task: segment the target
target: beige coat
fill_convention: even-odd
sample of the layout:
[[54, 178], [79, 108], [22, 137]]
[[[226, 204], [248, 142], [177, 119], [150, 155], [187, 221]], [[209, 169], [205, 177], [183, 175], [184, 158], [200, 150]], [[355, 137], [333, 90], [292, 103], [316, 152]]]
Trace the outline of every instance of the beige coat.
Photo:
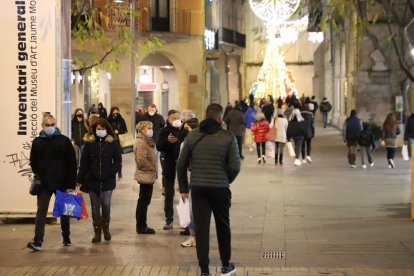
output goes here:
[[135, 178], [139, 184], [153, 184], [157, 176], [157, 172], [155, 156], [154, 150], [155, 142], [147, 137], [143, 134], [139, 133], [135, 141], [134, 148], [134, 152], [136, 165]]
[[276, 117], [274, 119], [274, 126], [276, 129], [276, 131], [275, 142], [287, 143], [287, 137], [286, 133], [288, 125], [288, 122], [286, 118], [282, 118]]

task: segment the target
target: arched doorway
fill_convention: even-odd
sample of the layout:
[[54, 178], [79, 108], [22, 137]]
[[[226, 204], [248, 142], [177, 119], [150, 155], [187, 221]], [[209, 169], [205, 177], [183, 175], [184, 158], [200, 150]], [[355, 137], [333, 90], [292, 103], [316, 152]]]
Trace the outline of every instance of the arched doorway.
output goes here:
[[168, 53], [160, 51], [149, 55], [141, 60], [137, 73], [136, 80], [137, 84], [136, 103], [137, 108], [140, 107], [146, 107], [150, 104], [154, 103], [158, 108], [158, 112], [166, 118], [168, 110], [172, 109], [181, 110], [188, 107], [187, 79], [184, 67], [179, 60], [172, 55]]

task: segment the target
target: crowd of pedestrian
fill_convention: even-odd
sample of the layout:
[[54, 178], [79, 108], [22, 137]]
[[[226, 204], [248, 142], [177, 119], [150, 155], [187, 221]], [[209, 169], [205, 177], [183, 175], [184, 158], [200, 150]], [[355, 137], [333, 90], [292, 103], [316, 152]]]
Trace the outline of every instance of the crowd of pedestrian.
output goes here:
[[[231, 194], [230, 185], [238, 175], [243, 154], [243, 143], [252, 151], [256, 147], [258, 164], [269, 162], [266, 157], [274, 158], [275, 165], [284, 165], [284, 149], [286, 145], [291, 148], [295, 166], [312, 163], [312, 141], [315, 136], [315, 117], [318, 109], [321, 114], [324, 129], [329, 124], [328, 116], [333, 107], [325, 97], [319, 104], [314, 97], [302, 97], [299, 101], [293, 94], [283, 100], [280, 96], [276, 101], [270, 96], [257, 102], [251, 94], [248, 100], [228, 104], [225, 109], [217, 104], [211, 104], [206, 108], [204, 120], [200, 122], [191, 110], [169, 110], [165, 121], [154, 104], [136, 110], [133, 153], [135, 161], [135, 180], [139, 188], [135, 214], [136, 220], [136, 233], [140, 235], [156, 234], [156, 230], [149, 226], [147, 214], [152, 198], [154, 185], [159, 178], [163, 186], [165, 223], [162, 229], [168, 231], [174, 228], [174, 200], [177, 180], [181, 198], [189, 201], [191, 212], [191, 221], [179, 234], [190, 236], [180, 244], [184, 247], [196, 247], [197, 256], [202, 275], [209, 275], [209, 241], [211, 214], [214, 216], [223, 275], [229, 275], [235, 272], [235, 267], [231, 260], [231, 241], [230, 218]], [[33, 172], [41, 181], [41, 190], [37, 195], [37, 209], [34, 239], [26, 245], [35, 252], [42, 249], [47, 211], [51, 197], [57, 190], [68, 191], [79, 189], [89, 195], [93, 230], [92, 244], [102, 242], [102, 234], [105, 241], [110, 241], [111, 201], [117, 180], [122, 178], [122, 146], [120, 137], [129, 131], [118, 107], [111, 107], [109, 114], [100, 102], [97, 109], [93, 104], [86, 117], [81, 107], [75, 110], [71, 123], [71, 139], [61, 134], [56, 125], [56, 120], [50, 113], [44, 117], [42, 124], [43, 129], [33, 142], [30, 157], [30, 163]], [[365, 159], [371, 168], [375, 165], [371, 153], [375, 146], [375, 136], [370, 124], [361, 122], [356, 110], [352, 110], [343, 127], [343, 137], [348, 149], [348, 163], [353, 168], [357, 167], [357, 153], [360, 149], [362, 168], [367, 168]], [[395, 169], [395, 151], [400, 131], [395, 113], [389, 113], [382, 127], [381, 143], [386, 147], [388, 168]], [[405, 144], [414, 145], [414, 115], [410, 116], [406, 124], [404, 138]], [[63, 246], [70, 246], [70, 220], [68, 216], [61, 216]], [[162, 171], [158, 171], [158, 161]]]

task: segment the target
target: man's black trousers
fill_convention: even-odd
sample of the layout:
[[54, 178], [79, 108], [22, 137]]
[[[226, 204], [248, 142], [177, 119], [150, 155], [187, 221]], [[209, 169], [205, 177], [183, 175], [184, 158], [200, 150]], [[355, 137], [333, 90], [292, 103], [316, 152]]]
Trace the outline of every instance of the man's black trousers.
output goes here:
[[196, 250], [200, 268], [202, 273], [204, 272], [208, 273], [209, 259], [209, 243], [210, 229], [211, 213], [213, 213], [215, 221], [220, 257], [223, 266], [228, 266], [231, 256], [231, 236], [229, 212], [231, 201], [231, 191], [227, 188], [215, 188], [197, 187], [191, 186], [192, 207], [195, 225], [196, 239]]

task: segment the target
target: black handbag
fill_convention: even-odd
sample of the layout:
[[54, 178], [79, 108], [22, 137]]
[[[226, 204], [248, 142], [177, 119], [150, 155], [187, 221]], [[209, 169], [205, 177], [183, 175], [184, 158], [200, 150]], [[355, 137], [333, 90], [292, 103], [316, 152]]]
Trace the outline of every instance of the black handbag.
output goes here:
[[34, 175], [29, 189], [29, 193], [34, 196], [38, 195], [40, 192], [42, 187], [41, 185], [41, 181], [39, 176], [38, 175]]

